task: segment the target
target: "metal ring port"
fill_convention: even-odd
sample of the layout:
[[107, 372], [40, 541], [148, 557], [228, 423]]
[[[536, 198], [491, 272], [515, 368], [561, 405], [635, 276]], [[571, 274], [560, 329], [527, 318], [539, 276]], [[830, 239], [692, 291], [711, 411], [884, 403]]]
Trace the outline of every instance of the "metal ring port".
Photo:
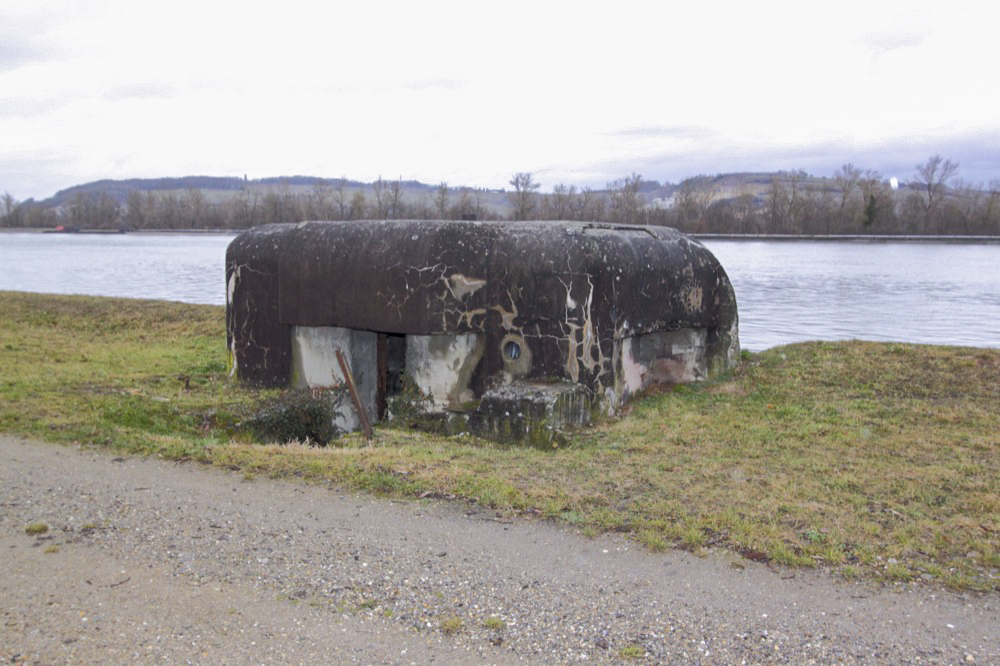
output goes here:
[[513, 378], [523, 377], [529, 374], [532, 368], [532, 355], [531, 350], [522, 336], [515, 334], [509, 334], [500, 341], [501, 356], [506, 370]]

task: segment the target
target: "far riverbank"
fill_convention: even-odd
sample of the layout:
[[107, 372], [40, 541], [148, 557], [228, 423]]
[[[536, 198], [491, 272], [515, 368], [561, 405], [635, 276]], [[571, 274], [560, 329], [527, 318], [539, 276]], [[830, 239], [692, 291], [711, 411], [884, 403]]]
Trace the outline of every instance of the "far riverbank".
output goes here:
[[[788, 241], [826, 241], [882, 243], [891, 242], [924, 243], [965, 243], [1000, 244], [1000, 235], [963, 235], [959, 234], [943, 235], [845, 234], [729, 234], [707, 233], [687, 233], [688, 236], [701, 240]], [[109, 234], [118, 234], [197, 235], [237, 235], [245, 229], [81, 229], [70, 231], [64, 231], [48, 228], [0, 228], [0, 234], [9, 233]], [[540, 220], [540, 224], [548, 224], [553, 222]]]
[[827, 241], [883, 243], [896, 242], [919, 243], [973, 243], [1000, 244], [1000, 236], [986, 235], [880, 235], [858, 234], [851, 235], [839, 234], [814, 235], [796, 234], [717, 234], [707, 233], [701, 234], [693, 233], [688, 235], [700, 240], [793, 241]]

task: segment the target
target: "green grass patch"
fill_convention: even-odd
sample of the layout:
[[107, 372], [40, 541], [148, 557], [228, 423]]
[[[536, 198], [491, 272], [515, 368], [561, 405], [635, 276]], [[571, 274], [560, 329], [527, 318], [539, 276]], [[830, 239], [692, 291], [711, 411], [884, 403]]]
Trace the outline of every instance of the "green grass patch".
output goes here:
[[942, 585], [964, 590], [1000, 590], [1000, 365], [1000, 350], [859, 342], [803, 343], [743, 356], [741, 367], [722, 380], [650, 393], [631, 402], [625, 413], [574, 435], [558, 452], [511, 447], [467, 437], [452, 438], [380, 426], [372, 443], [352, 434], [327, 447], [253, 444], [239, 435], [236, 425], [278, 394], [235, 386], [225, 375], [224, 308], [160, 302], [0, 292], [0, 431], [65, 442], [78, 442], [176, 459], [195, 460], [240, 470], [246, 476], [292, 477], [398, 496], [454, 497], [471, 500], [504, 514], [522, 513], [568, 522], [591, 536], [605, 531], [627, 534], [649, 548], [728, 549], [749, 559], [797, 567], [824, 567], [852, 579]]
[[506, 625], [505, 621], [498, 617], [488, 617], [482, 622], [482, 626], [488, 630], [497, 631], [505, 629]]
[[459, 633], [464, 628], [464, 623], [462, 619], [457, 616], [449, 616], [442, 619], [440, 623], [440, 629], [444, 634], [451, 635]]
[[618, 653], [620, 658], [627, 660], [633, 660], [645, 658], [646, 650], [641, 645], [630, 644], [621, 648]]
[[40, 523], [34, 523], [25, 527], [24, 531], [26, 535], [32, 536], [36, 536], [46, 534], [49, 530], [48, 524]]

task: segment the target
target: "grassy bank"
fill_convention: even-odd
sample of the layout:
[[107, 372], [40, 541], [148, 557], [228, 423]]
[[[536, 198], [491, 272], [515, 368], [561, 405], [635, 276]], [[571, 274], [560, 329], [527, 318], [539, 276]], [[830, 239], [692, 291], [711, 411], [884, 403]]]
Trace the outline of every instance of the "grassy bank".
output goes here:
[[653, 393], [633, 402], [627, 413], [574, 436], [570, 447], [553, 452], [505, 447], [471, 438], [446, 439], [402, 430], [380, 429], [372, 446], [350, 436], [337, 448], [256, 445], [232, 438], [232, 428], [262, 396], [226, 381], [223, 308], [156, 302], [0, 292], [0, 431], [200, 461], [243, 470], [246, 476], [269, 475], [339, 482], [353, 488], [407, 496], [442, 496], [468, 499], [506, 514], [521, 513], [563, 520], [586, 532], [621, 531], [651, 548], [729, 549], [737, 567], [744, 558], [797, 567], [825, 566], [845, 576], [996, 591], [1000, 583], [1000, 350], [851, 342], [798, 344], [749, 355], [741, 367], [725, 380]]

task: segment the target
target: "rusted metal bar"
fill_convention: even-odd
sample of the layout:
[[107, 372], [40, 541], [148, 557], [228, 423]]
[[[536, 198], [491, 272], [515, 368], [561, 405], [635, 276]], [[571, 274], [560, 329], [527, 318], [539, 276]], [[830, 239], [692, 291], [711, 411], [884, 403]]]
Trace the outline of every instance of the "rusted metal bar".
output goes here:
[[356, 388], [352, 373], [344, 355], [340, 348], [336, 348], [336, 356], [346, 384], [351, 397], [359, 417], [366, 439], [371, 439], [373, 435], [372, 428], [366, 412], [362, 404]]

